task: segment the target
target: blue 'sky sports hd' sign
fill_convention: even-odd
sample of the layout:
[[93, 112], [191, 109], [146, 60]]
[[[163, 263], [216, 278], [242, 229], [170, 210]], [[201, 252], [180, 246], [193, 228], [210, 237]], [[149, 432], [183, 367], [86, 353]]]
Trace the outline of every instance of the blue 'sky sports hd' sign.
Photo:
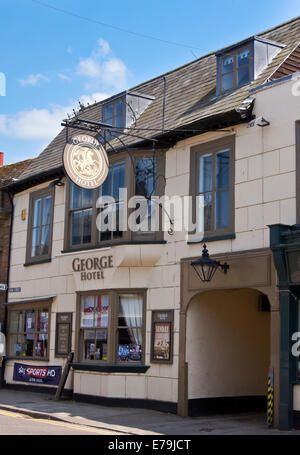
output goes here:
[[34, 383], [45, 384], [58, 385], [61, 375], [61, 366], [32, 366], [24, 364], [14, 363], [14, 371], [13, 380]]

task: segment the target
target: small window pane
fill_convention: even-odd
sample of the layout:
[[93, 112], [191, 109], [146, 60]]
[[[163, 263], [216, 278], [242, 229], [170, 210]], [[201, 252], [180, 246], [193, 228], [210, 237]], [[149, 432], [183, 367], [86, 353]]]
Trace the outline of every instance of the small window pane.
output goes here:
[[108, 174], [106, 179], [100, 187], [99, 192], [100, 196], [110, 196], [111, 194], [112, 188], [111, 190], [112, 182], [113, 167], [110, 167], [109, 170]]
[[84, 333], [83, 346], [83, 356], [84, 360], [94, 360], [95, 358], [96, 347], [95, 342], [95, 330], [84, 330], [83, 335]]
[[238, 86], [248, 83], [250, 79], [249, 72], [249, 67], [247, 66], [248, 67], [239, 68], [237, 71], [237, 82]]
[[42, 225], [49, 225], [51, 220], [52, 199], [52, 196], [49, 196], [43, 199], [43, 210]]
[[81, 297], [81, 324], [80, 324], [82, 328], [90, 327], [94, 327], [94, 315], [95, 297], [93, 296], [83, 296], [85, 297]]
[[116, 212], [115, 217], [116, 215], [116, 229], [113, 233], [113, 237], [115, 238], [119, 238], [123, 236], [123, 231], [120, 230], [121, 218], [123, 216], [123, 212], [124, 208], [125, 207], [123, 202], [119, 203], [114, 204], [114, 212]]
[[107, 349], [108, 331], [107, 329], [103, 329], [101, 330], [96, 330], [96, 338], [95, 349], [94, 360], [107, 360]]
[[31, 253], [31, 257], [35, 257], [39, 255], [40, 234], [40, 228], [34, 228], [32, 231], [32, 242]]
[[212, 230], [212, 193], [204, 193], [204, 209], [203, 213], [204, 217], [204, 229], [205, 231], [209, 231]]
[[121, 116], [122, 118], [123, 114], [123, 100], [120, 100], [115, 103], [115, 115], [116, 117]]
[[116, 201], [119, 200], [119, 190], [120, 188], [124, 188], [125, 180], [125, 165], [124, 163], [120, 163], [114, 166], [113, 181], [113, 192], [112, 196]]
[[37, 338], [35, 345], [35, 357], [43, 358], [47, 357], [47, 354], [48, 336], [43, 334], [39, 334], [38, 333]]
[[72, 213], [71, 222], [71, 245], [77, 245], [81, 244], [81, 237], [82, 217], [82, 212], [80, 211], [81, 212], [76, 212]]
[[219, 188], [224, 188], [229, 186], [229, 160], [230, 158], [229, 151], [223, 151], [225, 152], [218, 153], [216, 156], [216, 187]]
[[42, 235], [41, 242], [40, 255], [48, 255], [49, 253], [50, 235], [50, 226], [48, 225], [49, 226], [44, 226], [42, 229]]
[[71, 183], [71, 209], [81, 208], [81, 188], [76, 185], [73, 183]]
[[215, 213], [216, 225], [215, 229], [224, 229], [229, 227], [229, 210], [230, 206], [229, 201], [229, 190], [224, 190], [216, 192], [216, 208]]
[[141, 362], [142, 358], [142, 330], [139, 328], [120, 328], [118, 332], [118, 360], [121, 361], [137, 362]]
[[27, 355], [23, 353], [23, 339], [22, 335], [10, 335], [9, 340], [9, 353], [11, 356], [15, 356], [20, 357], [25, 355]]
[[91, 241], [92, 221], [92, 210], [91, 209], [83, 211], [84, 216], [83, 221], [83, 237], [82, 242], [83, 244], [92, 242]]
[[222, 90], [225, 91], [232, 89], [234, 86], [234, 74], [233, 72], [222, 76]]
[[11, 312], [10, 313], [10, 332], [13, 333], [19, 332], [23, 332], [24, 322], [24, 312], [20, 311], [13, 311]]
[[22, 355], [32, 357], [34, 354], [34, 334], [26, 334], [24, 337], [23, 350]]
[[29, 311], [25, 311], [25, 317], [24, 324], [25, 322], [24, 328], [24, 332], [26, 332], [30, 333], [35, 331], [35, 311], [33, 310], [27, 310]]
[[237, 67], [239, 67], [247, 65], [249, 66], [250, 51], [249, 49], [245, 49], [242, 51], [238, 52], [237, 59]]
[[93, 190], [89, 189], [82, 189], [82, 207], [89, 207], [93, 205]]
[[112, 118], [113, 116], [113, 104], [111, 103], [112, 104], [108, 104], [104, 106], [104, 119], [106, 123], [108, 123], [107, 120]]
[[227, 72], [232, 72], [234, 69], [234, 56], [232, 55], [224, 58], [223, 57], [222, 64], [222, 74], [229, 73]]
[[108, 327], [108, 315], [109, 303], [109, 299], [107, 295], [96, 296], [95, 320], [95, 327]]
[[156, 164], [154, 160], [149, 158], [145, 158], [143, 159], [138, 159], [136, 162], [136, 186], [135, 193], [136, 195], [149, 196], [154, 194], [154, 187], [156, 171]]
[[48, 332], [48, 310], [44, 310], [42, 311], [38, 311], [37, 320], [37, 331], [40, 332]]
[[123, 295], [119, 297], [119, 320], [124, 320], [127, 326], [132, 327], [142, 327], [142, 319], [143, 301], [141, 297], [133, 294], [134, 295]]
[[205, 155], [200, 157], [199, 184], [199, 193], [205, 192], [206, 191], [210, 191], [212, 188], [212, 155]]
[[118, 323], [119, 327], [118, 332], [118, 361], [142, 361], [142, 323], [143, 301], [142, 296], [136, 295], [132, 295], [125, 295], [119, 296], [119, 306]]
[[33, 227], [35, 227], [40, 226], [41, 216], [41, 211], [42, 199], [36, 199], [34, 202], [34, 208], [33, 223]]
[[117, 116], [119, 117], [115, 117], [115, 122], [114, 126], [119, 128], [123, 128], [124, 127], [123, 118], [122, 116]]

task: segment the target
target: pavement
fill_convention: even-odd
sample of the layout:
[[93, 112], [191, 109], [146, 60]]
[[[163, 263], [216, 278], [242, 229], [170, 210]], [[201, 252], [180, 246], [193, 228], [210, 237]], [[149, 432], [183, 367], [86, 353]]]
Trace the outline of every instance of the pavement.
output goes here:
[[32, 417], [34, 419], [48, 420], [67, 423], [92, 429], [100, 429], [103, 434], [136, 435], [280, 435], [284, 434], [293, 435], [300, 435], [300, 431], [294, 431], [284, 432], [268, 427], [266, 423], [266, 415], [259, 413], [250, 413], [228, 414], [199, 417], [192, 417], [184, 418], [173, 414], [144, 409], [103, 406], [96, 404], [87, 404], [65, 399], [58, 401], [54, 401], [54, 396], [49, 394], [32, 392], [22, 392], [4, 388], [0, 390], [0, 409], [9, 413], [14, 412]]

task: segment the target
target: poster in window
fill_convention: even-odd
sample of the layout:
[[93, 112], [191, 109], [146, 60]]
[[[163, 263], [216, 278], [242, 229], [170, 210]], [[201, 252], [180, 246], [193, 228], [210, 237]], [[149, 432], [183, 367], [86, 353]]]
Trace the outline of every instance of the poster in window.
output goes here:
[[154, 333], [153, 356], [154, 360], [170, 360], [170, 343], [171, 335], [170, 330], [171, 326], [170, 322], [163, 323], [155, 322], [154, 325]]
[[173, 363], [173, 334], [174, 312], [173, 310], [156, 310], [152, 312], [152, 331], [151, 354], [151, 361], [159, 363]]

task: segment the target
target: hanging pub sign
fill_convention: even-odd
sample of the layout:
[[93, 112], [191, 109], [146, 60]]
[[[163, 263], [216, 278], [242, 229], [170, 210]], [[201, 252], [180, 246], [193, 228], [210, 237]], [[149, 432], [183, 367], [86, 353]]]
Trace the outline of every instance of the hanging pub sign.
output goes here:
[[151, 362], [156, 363], [173, 363], [173, 334], [174, 312], [173, 310], [162, 310], [160, 311], [152, 311], [152, 331], [151, 354]]
[[18, 381], [34, 383], [39, 384], [45, 384], [58, 385], [61, 375], [62, 366], [45, 366], [29, 365], [17, 363], [14, 363], [14, 367], [13, 380]]
[[99, 187], [106, 179], [108, 172], [108, 158], [105, 149], [96, 138], [85, 134], [80, 134], [69, 139], [64, 150], [63, 160], [65, 170], [70, 179], [77, 185], [86, 189], [94, 189]]

